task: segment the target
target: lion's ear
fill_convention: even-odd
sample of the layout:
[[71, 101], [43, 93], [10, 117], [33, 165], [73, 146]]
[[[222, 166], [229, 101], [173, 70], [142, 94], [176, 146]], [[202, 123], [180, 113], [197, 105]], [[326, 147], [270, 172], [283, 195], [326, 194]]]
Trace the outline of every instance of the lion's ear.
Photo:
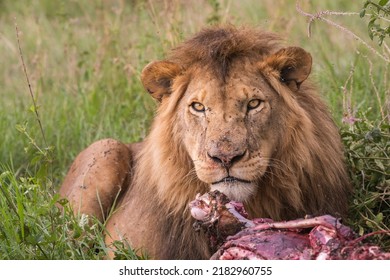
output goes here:
[[280, 50], [266, 58], [266, 59], [259, 64], [261, 68], [269, 67], [273, 70], [276, 70], [279, 74], [280, 80], [287, 85], [290, 89], [294, 91], [298, 90], [302, 82], [307, 79], [311, 71], [312, 63], [312, 58], [310, 54], [303, 49], [299, 47], [287, 47]]
[[166, 61], [156, 61], [148, 64], [143, 70], [141, 74], [141, 79], [144, 87], [153, 97], [159, 101], [161, 101], [163, 97], [171, 93], [171, 88], [172, 80], [179, 74], [181, 70], [180, 66], [172, 62]]

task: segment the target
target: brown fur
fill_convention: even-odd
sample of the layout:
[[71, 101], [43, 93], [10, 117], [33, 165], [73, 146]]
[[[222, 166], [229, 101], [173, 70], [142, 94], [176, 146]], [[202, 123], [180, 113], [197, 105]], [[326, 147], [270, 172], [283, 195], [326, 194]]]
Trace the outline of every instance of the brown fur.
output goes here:
[[[123, 157], [115, 166], [127, 169], [125, 178], [120, 180], [129, 184], [118, 207], [107, 223], [108, 236], [106, 242], [125, 238], [136, 248], [142, 247], [151, 257], [161, 259], [188, 259], [209, 258], [211, 253], [206, 238], [193, 230], [188, 204], [199, 193], [207, 192], [223, 174], [238, 174], [251, 183], [239, 183], [231, 189], [232, 196], [242, 197], [251, 217], [269, 217], [276, 220], [302, 217], [306, 214], [330, 214], [341, 216], [346, 213], [350, 185], [343, 159], [343, 151], [337, 129], [314, 87], [306, 79], [311, 69], [311, 56], [298, 47], [280, 48], [277, 35], [254, 29], [226, 26], [206, 29], [173, 50], [166, 61], [152, 63], [145, 67], [142, 77], [145, 88], [161, 102], [150, 132], [137, 153], [133, 152]], [[252, 110], [236, 110], [247, 101], [246, 96], [261, 97], [261, 106]], [[62, 194], [66, 197], [78, 185], [67, 177]], [[118, 181], [99, 179], [103, 181], [111, 194], [117, 192]], [[197, 112], [191, 109], [192, 100], [204, 103], [207, 109], [203, 112]], [[112, 161], [102, 161], [100, 168], [112, 166]], [[84, 156], [96, 152], [96, 146], [93, 150], [83, 151]], [[125, 147], [118, 141], [112, 148]], [[78, 190], [72, 194], [72, 198], [82, 193]], [[225, 182], [221, 188], [232, 187]]]

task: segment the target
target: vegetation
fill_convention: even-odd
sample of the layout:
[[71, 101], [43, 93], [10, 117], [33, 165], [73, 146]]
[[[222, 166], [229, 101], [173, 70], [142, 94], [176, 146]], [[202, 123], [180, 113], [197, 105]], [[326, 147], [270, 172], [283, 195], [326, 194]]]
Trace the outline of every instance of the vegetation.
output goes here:
[[[108, 249], [104, 243], [104, 226], [90, 217], [73, 215], [68, 206], [56, 193], [69, 165], [79, 151], [97, 139], [111, 137], [127, 142], [139, 141], [145, 137], [156, 105], [142, 88], [139, 78], [141, 69], [150, 61], [161, 58], [172, 47], [207, 24], [227, 23], [256, 25], [281, 34], [289, 44], [299, 45], [311, 52], [314, 59], [313, 75], [340, 128], [355, 189], [348, 223], [361, 234], [381, 230], [390, 230], [390, 145], [389, 26], [389, 1], [300, 1], [297, 10], [293, 1], [250, 0], [156, 1], [84, 1], [42, 0], [38, 1], [0, 1], [0, 53], [2, 64], [0, 71], [1, 96], [0, 109], [0, 235], [0, 259], [103, 259]], [[127, 244], [117, 242], [117, 258], [136, 258], [135, 254]], [[390, 237], [379, 235], [370, 239], [390, 249]], [[311, 37], [307, 36], [308, 23], [305, 16], [309, 18]], [[329, 11], [353, 12], [342, 14]]]
[[[390, 17], [390, 0], [382, 0], [377, 3], [370, 1], [365, 1], [363, 8], [360, 13], [360, 16], [363, 17], [366, 15], [367, 10], [371, 10], [370, 20], [368, 24], [368, 33], [372, 41], [374, 37], [378, 37], [379, 45], [382, 45], [383, 41], [386, 37], [390, 37], [390, 24], [387, 18]], [[384, 26], [382, 21], [384, 19], [388, 22]]]

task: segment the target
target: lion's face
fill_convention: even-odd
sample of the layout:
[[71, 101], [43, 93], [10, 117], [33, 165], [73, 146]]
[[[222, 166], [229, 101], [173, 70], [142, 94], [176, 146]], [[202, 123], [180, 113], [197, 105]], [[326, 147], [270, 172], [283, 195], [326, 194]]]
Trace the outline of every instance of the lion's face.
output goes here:
[[168, 61], [157, 61], [146, 66], [142, 73], [142, 80], [145, 87], [152, 96], [161, 102], [160, 110], [170, 118], [175, 114], [175, 118], [168, 121], [169, 126], [175, 127], [171, 137], [175, 137], [176, 149], [178, 145], [183, 145], [193, 164], [193, 169], [188, 171], [189, 177], [195, 169], [197, 178], [210, 186], [211, 190], [219, 190], [234, 200], [245, 201], [255, 193], [259, 185], [259, 179], [265, 176], [273, 154], [277, 150], [283, 136], [283, 131], [288, 125], [288, 110], [282, 97], [270, 80], [277, 81], [278, 86], [290, 88], [291, 92], [296, 91], [309, 74], [311, 67], [311, 56], [299, 47], [288, 47], [264, 57], [245, 58], [239, 57], [229, 63], [229, 71], [222, 75], [213, 71], [213, 67], [204, 66], [196, 63], [187, 68], [183, 68], [180, 63]]
[[183, 124], [183, 142], [193, 162], [197, 177], [202, 181], [210, 185], [211, 190], [216, 189], [226, 194], [232, 199], [242, 201], [246, 199], [255, 192], [258, 180], [266, 171], [269, 159], [275, 146], [276, 132], [270, 130], [273, 111], [278, 104], [278, 96], [261, 76], [257, 68], [249, 63], [245, 64], [240, 63], [234, 66], [232, 70], [234, 74], [223, 82], [211, 75], [194, 75], [198, 77], [191, 81], [181, 102], [179, 119]]

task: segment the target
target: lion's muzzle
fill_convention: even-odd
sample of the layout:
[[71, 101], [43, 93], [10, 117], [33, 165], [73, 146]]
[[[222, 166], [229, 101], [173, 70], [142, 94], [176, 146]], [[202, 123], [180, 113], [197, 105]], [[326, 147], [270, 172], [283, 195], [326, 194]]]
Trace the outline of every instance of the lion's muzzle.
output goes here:
[[225, 168], [228, 169], [235, 163], [239, 161], [245, 156], [246, 152], [245, 150], [243, 153], [236, 153], [238, 152], [228, 153], [215, 152], [212, 154], [211, 155], [208, 151], [207, 155], [211, 160]]
[[232, 137], [231, 132], [226, 132], [216, 140], [210, 140], [206, 148], [207, 152], [207, 156], [215, 163], [227, 169], [231, 168], [233, 164], [240, 161], [244, 157], [247, 152], [247, 148], [245, 144], [245, 140], [240, 136]]

